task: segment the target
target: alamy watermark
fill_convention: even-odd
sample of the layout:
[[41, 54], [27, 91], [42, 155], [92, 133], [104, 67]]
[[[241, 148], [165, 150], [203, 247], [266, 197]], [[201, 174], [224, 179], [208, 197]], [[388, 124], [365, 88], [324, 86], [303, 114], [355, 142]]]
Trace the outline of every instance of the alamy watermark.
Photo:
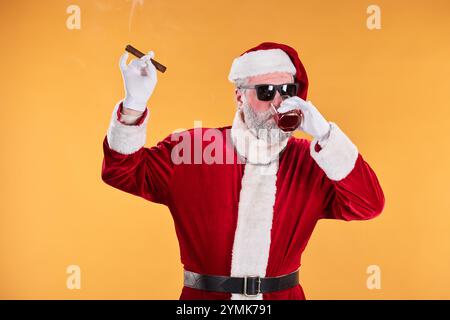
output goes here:
[[69, 274], [66, 281], [66, 286], [69, 290], [80, 289], [81, 289], [81, 270], [79, 266], [77, 265], [69, 265], [66, 269], [66, 273]]

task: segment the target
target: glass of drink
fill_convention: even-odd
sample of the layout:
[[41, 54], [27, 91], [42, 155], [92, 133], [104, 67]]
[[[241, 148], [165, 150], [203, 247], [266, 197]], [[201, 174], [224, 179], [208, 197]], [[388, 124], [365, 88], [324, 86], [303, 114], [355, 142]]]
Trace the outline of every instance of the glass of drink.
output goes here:
[[[278, 108], [271, 102], [271, 112], [278, 126], [282, 131], [287, 132], [291, 132], [297, 129], [301, 125], [303, 118], [303, 113], [298, 109], [291, 110], [286, 112], [278, 112]], [[282, 98], [283, 101], [291, 96], [283, 95]]]

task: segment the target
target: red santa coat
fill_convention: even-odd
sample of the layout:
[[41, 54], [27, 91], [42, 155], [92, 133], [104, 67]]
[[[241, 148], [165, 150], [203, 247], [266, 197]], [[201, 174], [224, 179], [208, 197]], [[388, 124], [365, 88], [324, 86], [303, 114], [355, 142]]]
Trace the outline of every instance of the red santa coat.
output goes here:
[[[275, 277], [295, 271], [300, 267], [302, 254], [318, 220], [323, 219], [358, 220], [370, 219], [378, 215], [384, 207], [384, 195], [375, 173], [343, 132], [333, 122], [331, 133], [325, 145], [321, 147], [316, 140], [312, 141], [290, 137], [280, 153], [273, 179], [273, 191], [266, 177], [252, 186], [253, 178], [249, 164], [241, 161], [231, 135], [232, 126], [214, 129], [215, 138], [220, 144], [221, 153], [230, 157], [222, 163], [195, 163], [196, 154], [184, 155], [191, 163], [174, 164], [173, 155], [182, 140], [204, 151], [212, 143], [203, 137], [209, 129], [198, 128], [170, 135], [151, 148], [144, 147], [148, 117], [147, 109], [138, 125], [126, 125], [119, 122], [121, 103], [114, 109], [108, 133], [103, 142], [104, 158], [102, 168], [102, 178], [108, 185], [153, 202], [162, 204], [168, 207], [173, 218], [180, 249], [181, 261], [185, 269], [203, 274], [241, 276], [246, 272], [268, 277]], [[183, 287], [180, 299], [245, 299], [244, 295], [212, 292]], [[287, 290], [261, 294], [254, 299], [305, 299], [301, 284]]]

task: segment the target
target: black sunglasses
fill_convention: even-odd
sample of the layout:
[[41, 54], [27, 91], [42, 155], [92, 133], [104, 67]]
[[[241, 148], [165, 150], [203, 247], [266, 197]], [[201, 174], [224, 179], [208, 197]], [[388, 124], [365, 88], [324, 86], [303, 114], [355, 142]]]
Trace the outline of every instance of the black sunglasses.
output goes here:
[[297, 95], [299, 85], [296, 83], [287, 83], [285, 84], [276, 85], [272, 84], [261, 84], [245, 86], [241, 86], [238, 88], [247, 89], [256, 89], [257, 97], [260, 101], [269, 101], [273, 100], [277, 90], [281, 96], [286, 96], [292, 97]]

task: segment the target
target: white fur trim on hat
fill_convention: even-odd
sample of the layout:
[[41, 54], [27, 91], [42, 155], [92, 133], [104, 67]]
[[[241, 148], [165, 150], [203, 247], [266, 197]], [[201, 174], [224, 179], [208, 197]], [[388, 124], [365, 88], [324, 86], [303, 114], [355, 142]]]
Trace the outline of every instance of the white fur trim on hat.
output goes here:
[[249, 52], [235, 59], [234, 58], [228, 78], [232, 83], [238, 79], [243, 79], [247, 77], [270, 73], [277, 72], [287, 72], [295, 75], [296, 71], [295, 67], [286, 52], [280, 49], [270, 49], [266, 50], [258, 50]]

